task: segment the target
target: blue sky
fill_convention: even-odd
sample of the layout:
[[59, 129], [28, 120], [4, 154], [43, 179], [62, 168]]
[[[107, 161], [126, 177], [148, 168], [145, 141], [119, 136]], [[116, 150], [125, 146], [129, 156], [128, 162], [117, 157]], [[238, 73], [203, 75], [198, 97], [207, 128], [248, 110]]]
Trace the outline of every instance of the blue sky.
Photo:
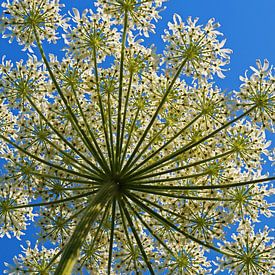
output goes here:
[[[157, 24], [156, 32], [158, 33], [151, 38], [150, 43], [154, 43], [160, 50], [163, 46], [160, 37], [168, 21], [172, 19], [173, 13], [177, 13], [185, 19], [189, 16], [195, 17], [199, 17], [202, 24], [206, 23], [209, 18], [214, 17], [221, 25], [220, 31], [224, 33], [224, 37], [227, 38], [227, 47], [232, 49], [233, 53], [231, 57], [230, 71], [226, 72], [226, 78], [218, 82], [222, 88], [228, 90], [237, 89], [240, 83], [239, 78], [250, 65], [254, 65], [257, 58], [262, 59], [267, 58], [271, 64], [275, 64], [275, 37], [274, 33], [275, 27], [275, 0], [269, 0], [206, 0], [171, 0], [166, 3], [167, 8], [162, 14], [163, 20]], [[2, 274], [4, 269], [3, 262], [6, 261], [11, 262], [14, 255], [20, 253], [20, 242], [16, 240], [9, 240], [5, 238], [0, 239], [0, 274]], [[5, 55], [14, 61], [24, 57], [25, 53], [21, 52], [19, 47], [15, 43], [9, 44], [7, 40], [0, 39], [0, 56]], [[81, 9], [93, 6], [93, 1], [83, 0], [60, 0], [60, 2], [65, 4], [68, 10], [74, 7]], [[33, 239], [33, 230], [30, 230], [23, 239]], [[49, 53], [51, 50], [51, 46], [47, 47]], [[266, 219], [264, 223], [272, 223]]]

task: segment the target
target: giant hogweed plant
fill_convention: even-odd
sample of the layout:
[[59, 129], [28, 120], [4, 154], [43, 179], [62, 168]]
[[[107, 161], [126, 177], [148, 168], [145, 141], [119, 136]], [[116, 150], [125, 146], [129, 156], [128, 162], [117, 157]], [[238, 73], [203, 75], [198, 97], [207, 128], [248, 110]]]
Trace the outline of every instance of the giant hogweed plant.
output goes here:
[[[26, 60], [13, 63], [4, 57], [0, 66], [0, 99], [1, 157], [5, 160], [4, 173], [1, 177], [0, 204], [1, 236], [20, 238], [29, 223], [35, 221], [40, 227], [38, 242], [33, 246], [29, 241], [13, 264], [6, 264], [8, 274], [77, 274], [87, 271], [91, 274], [139, 274], [147, 272], [151, 274], [210, 274], [225, 271], [236, 274], [274, 274], [274, 245], [267, 226], [261, 231], [254, 231], [255, 223], [264, 215], [269, 217], [273, 214], [265, 197], [272, 195], [272, 175], [262, 174], [263, 156], [271, 161], [273, 157], [264, 131], [273, 131], [275, 76], [267, 60], [260, 61], [240, 78], [243, 83], [238, 91], [226, 94], [213, 83], [214, 75], [223, 78], [224, 66], [228, 64], [231, 50], [224, 48], [225, 40], [220, 39], [219, 24], [212, 19], [204, 26], [190, 16], [185, 23], [179, 15], [175, 15], [162, 36], [166, 47], [163, 54], [157, 54], [152, 47], [145, 47], [142, 38], [155, 30], [154, 21], [158, 21], [164, 0], [97, 0], [94, 13], [90, 8], [80, 13], [76, 8], [66, 17], [60, 13], [61, 5], [58, 0], [8, 0], [2, 4], [1, 29], [4, 37], [17, 40], [28, 52]], [[44, 52], [45, 41], [55, 42], [62, 36], [66, 45], [63, 59]], [[213, 265], [205, 253], [213, 250], [219, 254]], [[231, 225], [237, 225], [237, 231], [230, 237], [224, 236]]]

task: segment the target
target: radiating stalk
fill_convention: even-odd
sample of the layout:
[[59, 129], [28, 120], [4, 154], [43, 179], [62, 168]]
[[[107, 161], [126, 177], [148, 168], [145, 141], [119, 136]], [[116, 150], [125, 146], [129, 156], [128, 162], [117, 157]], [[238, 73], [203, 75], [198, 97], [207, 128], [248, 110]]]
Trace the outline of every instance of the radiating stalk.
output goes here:
[[[30, 174], [39, 177], [37, 178], [46, 179], [55, 179], [67, 182], [80, 183], [84, 184], [95, 185], [95, 186], [99, 185], [104, 182], [103, 181], [101, 178], [100, 180], [97, 178], [91, 178], [91, 180], [84, 180], [77, 178], [68, 178], [56, 176], [49, 174], [45, 174], [33, 171], [30, 171]], [[92, 181], [92, 180], [96, 180], [97, 181]]]
[[130, 208], [140, 221], [150, 233], [153, 237], [154, 238], [167, 250], [173, 257], [174, 255], [173, 251], [169, 248], [161, 238], [161, 237], [158, 236], [144, 220], [140, 214], [134, 209], [127, 199], [125, 199], [126, 202], [129, 208]]
[[240, 182], [228, 184], [212, 185], [204, 185], [184, 186], [175, 186], [165, 185], [157, 186], [143, 185], [139, 185], [138, 187], [139, 189], [143, 189], [164, 190], [166, 191], [171, 190], [177, 191], [188, 190], [205, 190], [220, 189], [224, 189], [232, 187], [236, 187], [248, 185], [275, 180], [275, 176], [273, 177], [265, 178], [247, 181]]
[[[109, 171], [109, 169], [105, 159], [101, 151], [102, 150], [95, 150], [95, 149], [91, 142], [87, 137], [85, 133], [81, 128], [78, 123], [77, 119], [68, 104], [67, 100], [63, 94], [62, 90], [61, 90], [53, 73], [47, 59], [40, 41], [36, 28], [34, 28], [34, 32], [39, 51], [46, 66], [52, 80], [62, 100], [70, 114], [72, 118], [72, 121], [69, 116], [69, 120], [71, 121], [72, 125], [79, 134], [83, 142], [96, 159], [106, 171]], [[75, 125], [76, 127], [73, 126]]]
[[34, 207], [50, 205], [50, 206], [53, 205], [66, 202], [89, 196], [96, 193], [99, 190], [93, 190], [93, 191], [85, 193], [86, 194], [81, 194], [74, 196], [59, 200], [47, 202], [37, 203], [31, 204], [17, 205], [12, 207], [12, 209], [16, 209], [25, 208]]
[[[156, 179], [152, 179], [140, 181], [131, 180], [127, 181], [129, 182], [129, 184], [140, 186], [138, 185], [146, 184], [150, 184], [168, 182], [175, 181], [192, 178], [197, 178], [203, 176], [209, 175], [209, 173], [207, 172], [201, 172], [203, 173], [192, 174], [184, 176], [175, 177], [171, 177]], [[152, 187], [155, 185], [151, 185]]]
[[58, 170], [60, 170], [66, 172], [70, 174], [79, 176], [81, 177], [90, 179], [90, 176], [88, 175], [82, 174], [76, 171], [67, 169], [53, 163], [52, 163], [40, 158], [21, 147], [6, 137], [1, 134], [0, 133], [0, 138], [1, 138], [11, 145], [16, 148], [20, 151], [27, 155], [33, 159], [34, 159], [41, 163], [45, 164], [50, 167], [55, 168]]
[[130, 79], [129, 80], [127, 92], [126, 96], [124, 109], [123, 116], [122, 127], [120, 141], [120, 150], [119, 148], [120, 153], [119, 157], [120, 169], [122, 165], [124, 160], [121, 156], [122, 149], [124, 137], [125, 127], [127, 112], [128, 103], [130, 94], [131, 88], [133, 78], [133, 74], [131, 71], [130, 75]]
[[108, 134], [106, 129], [107, 127], [105, 119], [105, 115], [101, 97], [100, 90], [99, 80], [97, 62], [97, 56], [96, 49], [97, 48], [93, 47], [93, 52], [94, 66], [96, 82], [96, 88], [98, 100], [99, 105], [100, 109], [102, 124], [103, 129], [104, 133], [107, 150], [109, 158], [109, 161], [110, 169], [113, 170], [112, 156], [113, 152], [111, 152], [111, 149], [108, 137]]
[[188, 144], [182, 148], [178, 150], [148, 166], [146, 169], [150, 169], [157, 166], [161, 164], [163, 164], [170, 160], [187, 151], [195, 147], [201, 143], [207, 140], [215, 135], [235, 122], [239, 120], [247, 115], [253, 111], [256, 107], [257, 106], [254, 106], [239, 116], [234, 119], [233, 119], [226, 123], [225, 124], [214, 131], [212, 132], [208, 135], [202, 138], [196, 142], [192, 142]]
[[216, 247], [210, 244], [204, 242], [200, 240], [185, 232], [180, 229], [173, 223], [165, 218], [161, 215], [156, 212], [136, 198], [128, 193], [127, 192], [127, 197], [128, 197], [142, 209], [148, 213], [152, 217], [161, 222], [162, 224], [167, 225], [175, 230], [180, 233], [187, 238], [207, 248], [209, 248], [217, 252], [226, 255], [231, 256], [233, 256], [228, 253], [224, 251], [223, 251]]
[[[202, 114], [199, 114], [192, 120], [183, 128], [178, 132], [171, 138], [164, 143], [166, 144], [163, 145], [158, 149], [150, 155], [143, 160], [142, 162], [135, 166], [132, 170], [128, 172], [128, 174], [132, 174], [132, 172], [137, 170], [139, 168], [145, 164], [156, 155], [159, 153], [172, 142], [179, 136], [182, 134], [193, 124], [200, 118]], [[143, 148], [139, 154], [133, 161], [129, 166], [128, 169], [129, 169], [134, 166], [135, 163], [143, 156], [144, 156], [145, 151]], [[146, 147], [145, 147], [146, 149], [148, 148]]]
[[55, 275], [70, 275], [75, 264], [78, 259], [80, 251], [82, 245], [86, 239], [93, 224], [96, 220], [98, 215], [101, 213], [103, 208], [105, 208], [108, 203], [114, 195], [116, 191], [116, 186], [112, 184], [106, 183], [101, 187], [96, 195], [92, 198], [83, 215], [72, 234], [70, 239], [66, 245], [60, 261], [55, 271]]
[[65, 144], [79, 156], [93, 168], [95, 169], [94, 173], [98, 173], [102, 174], [102, 171], [86, 157], [78, 150], [68, 141], [58, 132], [55, 128], [47, 119], [43, 114], [37, 107], [30, 97], [27, 96], [28, 101], [29, 101], [32, 106], [36, 111], [39, 115], [54, 132]]
[[230, 199], [221, 198], [205, 197], [195, 196], [179, 195], [173, 194], [169, 192], [170, 193], [165, 193], [153, 190], [154, 189], [139, 189], [139, 187], [137, 186], [129, 186], [128, 189], [130, 190], [134, 190], [142, 193], [153, 194], [160, 196], [176, 198], [190, 200], [209, 201], [233, 201]]
[[[205, 159], [198, 161], [182, 166], [176, 167], [177, 168], [168, 169], [156, 173], [148, 174], [149, 173], [152, 171], [159, 169], [164, 166], [166, 166], [167, 163], [162, 166], [155, 167], [150, 170], [145, 169], [147, 168], [138, 171], [127, 178], [127, 179], [131, 179], [134, 178], [135, 180], [139, 180], [154, 177], [159, 176], [165, 174], [169, 174], [178, 171], [182, 170], [195, 166], [214, 160], [222, 158], [229, 155], [235, 151], [233, 150], [231, 150], [224, 153]], [[143, 175], [141, 174], [145, 174], [144, 176], [140, 176], [136, 177], [136, 175]]]
[[137, 232], [132, 220], [132, 219], [129, 212], [128, 211], [122, 199], [120, 202], [125, 215], [129, 225], [135, 238], [138, 245], [140, 251], [147, 266], [151, 274], [155, 274], [150, 262], [144, 249], [140, 239], [139, 236], [138, 232]]
[[167, 98], [173, 87], [176, 81], [185, 65], [188, 61], [188, 58], [186, 58], [182, 63], [175, 74], [165, 93], [162, 98], [161, 102], [159, 103], [158, 107], [155, 112], [149, 123], [143, 133], [135, 148], [127, 162], [124, 167], [122, 171], [122, 173], [126, 173], [124, 172], [127, 171], [129, 166], [134, 158], [139, 149], [147, 135], [153, 124], [158, 115], [158, 114], [165, 103]]
[[123, 85], [123, 76], [125, 48], [126, 40], [128, 25], [128, 11], [125, 11], [124, 22], [122, 40], [121, 47], [120, 66], [119, 85], [119, 95], [118, 104], [117, 123], [117, 128], [116, 147], [116, 154], [115, 158], [116, 164], [115, 166], [119, 166], [118, 165], [120, 154], [120, 138], [121, 118], [122, 99]]
[[111, 266], [112, 260], [113, 246], [114, 236], [115, 222], [116, 204], [116, 200], [114, 197], [112, 207], [111, 224], [110, 238], [109, 247], [108, 265], [108, 275], [112, 274], [111, 273]]

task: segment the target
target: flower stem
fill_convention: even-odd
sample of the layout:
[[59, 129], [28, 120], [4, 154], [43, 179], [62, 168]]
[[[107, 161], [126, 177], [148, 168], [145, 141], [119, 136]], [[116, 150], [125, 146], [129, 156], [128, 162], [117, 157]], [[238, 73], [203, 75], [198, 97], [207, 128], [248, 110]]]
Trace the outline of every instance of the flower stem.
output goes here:
[[[85, 133], [81, 128], [78, 123], [78, 121], [74, 114], [65, 97], [52, 71], [49, 63], [47, 59], [44, 51], [39, 38], [36, 28], [34, 28], [34, 32], [39, 51], [45, 64], [47, 69], [54, 84], [58, 92], [70, 115], [69, 118], [73, 127], [79, 134], [83, 142], [89, 150], [101, 165], [106, 171], [110, 171], [104, 157], [102, 154], [101, 150], [95, 150], [95, 149], [91, 142], [87, 137]], [[98, 145], [97, 145], [96, 140], [93, 140], [94, 142], [97, 146], [97, 149], [99, 149]]]
[[[162, 167], [162, 166], [155, 167], [149, 170], [148, 170], [145, 168], [136, 172], [131, 175], [132, 176], [127, 178], [131, 179], [134, 178], [135, 180], [139, 180], [149, 178], [171, 173], [189, 168], [195, 166], [214, 160], [222, 158], [227, 156], [234, 152], [234, 150], [231, 150], [224, 153], [205, 159], [195, 162], [182, 166], [177, 167], [172, 169], [167, 169], [164, 171], [159, 172], [150, 174], [147, 173], [150, 173], [153, 169], [153, 171]], [[141, 174], [145, 174], [144, 176], [134, 177], [137, 175], [143, 175]]]
[[192, 142], [188, 144], [182, 148], [173, 153], [146, 167], [146, 169], [150, 169], [154, 167], [158, 166], [165, 163], [166, 162], [189, 150], [212, 137], [235, 122], [239, 120], [247, 115], [253, 111], [256, 107], [257, 106], [254, 106], [239, 116], [233, 119], [226, 123], [222, 126], [214, 131], [208, 135], [202, 138], [196, 142]]
[[212, 185], [206, 185], [208, 186], [203, 185], [185, 186], [169, 186], [165, 185], [157, 186], [139, 185], [138, 188], [141, 189], [166, 190], [164, 191], [171, 190], [179, 191], [184, 190], [202, 190], [211, 189], [209, 190], [216, 189], [220, 189], [234, 187], [242, 186], [247, 185], [264, 182], [271, 181], [275, 180], [275, 176], [273, 177], [265, 178], [247, 181], [240, 182], [228, 184]]
[[180, 229], [173, 223], [156, 212], [149, 207], [133, 196], [128, 193], [127, 192], [127, 197], [128, 197], [134, 202], [142, 209], [144, 210], [153, 217], [162, 223], [162, 224], [167, 225], [183, 235], [187, 238], [188, 238], [197, 243], [207, 248], [209, 248], [218, 252], [219, 253], [230, 256], [230, 254], [220, 250], [219, 248], [215, 247], [212, 245], [204, 242], [200, 240], [185, 232]]
[[158, 114], [165, 103], [168, 96], [172, 89], [174, 84], [179, 76], [181, 72], [188, 60], [188, 58], [184, 59], [181, 65], [178, 69], [173, 78], [170, 84], [162, 98], [162, 99], [149, 123], [144, 131], [144, 132], [137, 144], [135, 148], [127, 162], [124, 167], [122, 171], [122, 173], [126, 173], [124, 172], [128, 171], [129, 167], [133, 160], [135, 156], [147, 135], [153, 124]]
[[118, 104], [117, 123], [117, 129], [116, 148], [116, 159], [115, 157], [116, 165], [114, 166], [118, 167], [119, 163], [120, 153], [120, 138], [121, 118], [122, 99], [123, 85], [123, 68], [124, 64], [125, 46], [127, 33], [128, 23], [128, 11], [125, 12], [124, 21], [123, 31], [121, 47], [120, 66], [119, 85], [119, 95]]

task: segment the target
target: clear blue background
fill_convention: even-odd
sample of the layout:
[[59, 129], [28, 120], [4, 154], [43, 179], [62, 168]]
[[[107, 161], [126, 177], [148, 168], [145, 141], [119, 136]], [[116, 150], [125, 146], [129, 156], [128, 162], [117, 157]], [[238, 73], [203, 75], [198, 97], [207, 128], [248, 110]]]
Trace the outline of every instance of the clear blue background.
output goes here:
[[[162, 49], [163, 45], [160, 38], [168, 21], [172, 20], [172, 14], [177, 13], [185, 19], [189, 16], [195, 17], [199, 17], [201, 23], [205, 24], [209, 18], [213, 17], [222, 24], [220, 30], [227, 39], [226, 47], [230, 48], [234, 51], [231, 57], [230, 71], [226, 72], [226, 79], [218, 81], [219, 85], [226, 90], [238, 89], [240, 83], [239, 78], [250, 65], [254, 65], [257, 58], [262, 59], [267, 58], [271, 64], [275, 64], [275, 0], [180, 0], [171, 0], [166, 3], [167, 9], [162, 13], [163, 19], [157, 24], [156, 35], [153, 35], [149, 43], [154, 43], [158, 49]], [[11, 263], [14, 255], [18, 255], [21, 251], [20, 244], [25, 243], [14, 239], [0, 238], [0, 274], [2, 274], [4, 269], [3, 261]], [[20, 47], [15, 43], [9, 44], [7, 40], [0, 39], [0, 56], [5, 55], [14, 61], [24, 58], [24, 53], [20, 51]], [[64, 11], [76, 7], [81, 10], [85, 8], [92, 7], [94, 1], [82, 0], [59, 0], [67, 6]], [[34, 229], [31, 227], [22, 240], [33, 239]], [[271, 220], [264, 219], [261, 225], [268, 224], [274, 227], [274, 221], [272, 224]], [[52, 45], [46, 47], [48, 52], [52, 51]]]

